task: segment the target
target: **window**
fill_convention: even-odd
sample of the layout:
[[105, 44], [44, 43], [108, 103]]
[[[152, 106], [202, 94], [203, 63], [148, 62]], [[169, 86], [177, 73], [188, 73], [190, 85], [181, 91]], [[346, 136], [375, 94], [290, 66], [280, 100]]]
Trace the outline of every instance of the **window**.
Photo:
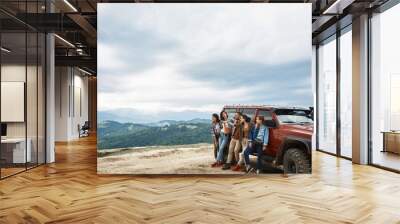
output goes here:
[[283, 109], [279, 109], [281, 110], [276, 110], [275, 113], [277, 116], [280, 123], [291, 124], [312, 124], [313, 122], [311, 118], [309, 116], [309, 111], [301, 110]]
[[336, 67], [336, 36], [333, 36], [320, 45], [318, 49], [318, 86], [318, 116], [319, 114], [318, 123], [318, 149], [332, 153], [336, 153], [336, 118], [336, 78], [337, 74]]
[[236, 112], [236, 108], [230, 108], [223, 110], [226, 111], [228, 113], [228, 117], [229, 119], [234, 117], [234, 116]]
[[258, 110], [258, 112], [257, 116], [263, 116], [264, 118], [264, 120], [271, 120], [272, 118], [272, 116], [271, 111], [267, 110]]
[[[45, 163], [45, 57], [45, 43], [46, 39], [45, 34], [16, 22], [11, 30], [6, 26], [0, 27], [0, 40], [1, 52], [0, 65], [1, 73], [0, 77], [1, 101], [0, 108], [1, 114], [10, 115], [9, 117], [5, 116], [1, 118], [2, 134], [2, 144], [0, 144], [0, 178], [6, 177], [36, 166]], [[40, 11], [44, 1], [24, 2], [18, 2], [18, 12], [21, 17], [23, 13], [35, 13]], [[14, 21], [13, 18], [0, 12], [0, 17], [10, 22]], [[15, 97], [23, 103], [18, 104], [19, 101], [11, 102], [11, 96]], [[1, 1], [0, 6], [5, 6], [11, 3]], [[10, 105], [19, 109], [10, 110]]]
[[[31, 162], [32, 149], [31, 144], [32, 142], [30, 138], [27, 138], [27, 119], [25, 116], [26, 110], [26, 106], [25, 102], [28, 97], [25, 97], [27, 89], [27, 69], [26, 58], [27, 52], [25, 40], [26, 36], [26, 32], [11, 32], [7, 33], [1, 33], [1, 47], [8, 50], [7, 51], [1, 50], [1, 83], [0, 87], [1, 91], [1, 104], [0, 108], [2, 116], [1, 117], [1, 122], [5, 125], [6, 129], [4, 136], [2, 136], [2, 142], [7, 139], [12, 143], [8, 144], [6, 143], [0, 144], [1, 156], [0, 162], [1, 172], [1, 177], [3, 178], [14, 174], [26, 170], [25, 166]], [[14, 102], [9, 102], [7, 95], [18, 95], [18, 107], [14, 107], [19, 111], [14, 113], [11, 109]], [[15, 114], [20, 114], [23, 116], [11, 116]]]
[[246, 108], [242, 110], [241, 113], [246, 115], [247, 116], [252, 119], [255, 115], [255, 111], [257, 110], [253, 109]]
[[373, 164], [397, 170], [400, 170], [400, 83], [400, 65], [399, 61], [400, 43], [400, 34], [398, 31], [398, 24], [400, 20], [400, 4], [398, 4], [380, 14], [376, 14], [371, 18], [372, 46], [372, 51], [371, 94], [371, 109], [370, 114], [372, 123], [370, 126], [372, 144], [371, 157]]
[[352, 39], [351, 26], [346, 30], [344, 30], [340, 38], [340, 122], [340, 154], [345, 157], [352, 158]]

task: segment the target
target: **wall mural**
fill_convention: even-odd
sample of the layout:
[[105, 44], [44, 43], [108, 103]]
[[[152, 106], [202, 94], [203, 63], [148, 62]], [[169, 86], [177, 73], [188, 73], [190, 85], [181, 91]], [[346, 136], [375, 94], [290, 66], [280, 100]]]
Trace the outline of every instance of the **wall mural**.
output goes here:
[[103, 3], [98, 6], [98, 174], [222, 174], [311, 173], [311, 138], [313, 131], [313, 99], [311, 83], [311, 4], [121, 4]]

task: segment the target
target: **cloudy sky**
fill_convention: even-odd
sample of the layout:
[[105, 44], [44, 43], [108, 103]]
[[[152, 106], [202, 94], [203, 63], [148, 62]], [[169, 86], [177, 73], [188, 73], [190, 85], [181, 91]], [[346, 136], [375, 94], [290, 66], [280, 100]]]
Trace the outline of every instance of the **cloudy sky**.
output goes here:
[[211, 113], [220, 111], [224, 104], [271, 104], [297, 106], [312, 106], [311, 71], [311, 15], [310, 4], [114, 4], [106, 3], [98, 6], [98, 79], [100, 120], [109, 119], [137, 122], [149, 122], [166, 119], [185, 120], [195, 118], [209, 118]]

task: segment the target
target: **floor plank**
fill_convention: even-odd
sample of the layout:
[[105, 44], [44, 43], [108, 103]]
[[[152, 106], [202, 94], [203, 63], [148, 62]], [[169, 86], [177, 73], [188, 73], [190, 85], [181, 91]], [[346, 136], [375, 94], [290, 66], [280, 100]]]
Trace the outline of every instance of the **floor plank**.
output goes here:
[[73, 142], [56, 144], [56, 163], [39, 167], [21, 174], [0, 181], [0, 223], [212, 223], [363, 223], [400, 223], [400, 175], [369, 166], [354, 165], [349, 161], [318, 152], [313, 152], [313, 173], [309, 175], [294, 175], [287, 177], [277, 174], [261, 176], [216, 176], [133, 176], [125, 175], [117, 176], [96, 174], [96, 140], [94, 136]]

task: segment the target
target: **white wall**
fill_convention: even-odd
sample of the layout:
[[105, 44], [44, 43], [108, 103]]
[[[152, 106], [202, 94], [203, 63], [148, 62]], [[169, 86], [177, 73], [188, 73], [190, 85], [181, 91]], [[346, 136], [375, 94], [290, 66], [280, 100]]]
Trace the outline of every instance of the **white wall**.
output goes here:
[[[1, 81], [14, 81], [25, 82], [26, 69], [25, 65], [11, 64], [7, 64], [9, 65], [2, 65], [1, 68]], [[7, 125], [7, 137], [25, 137], [25, 126], [26, 128], [25, 122], [8, 122]], [[1, 108], [1, 110], [5, 110], [7, 108]]]
[[56, 76], [55, 109], [55, 120], [56, 125], [55, 138], [56, 141], [67, 141], [79, 138], [78, 125], [82, 126], [88, 119], [88, 77], [84, 76], [84, 74], [75, 68], [69, 67], [56, 67]]
[[[15, 64], [6, 64], [1, 66], [1, 82], [22, 82], [26, 83], [26, 71], [27, 73], [29, 87], [35, 86], [32, 88], [27, 88], [27, 105], [31, 108], [27, 108], [28, 132], [28, 138], [31, 130], [36, 130], [36, 123], [37, 117], [36, 113], [31, 112], [36, 110], [37, 105], [36, 92], [36, 80], [32, 76], [36, 76], [36, 67], [32, 66], [28, 66]], [[7, 122], [7, 133], [8, 137], [25, 137], [25, 130], [26, 122]], [[6, 110], [8, 108], [1, 108], [2, 110]]]
[[68, 140], [69, 125], [68, 124], [69, 110], [68, 112], [69, 105], [68, 100], [69, 102], [69, 96], [68, 96], [70, 81], [69, 68], [65, 67], [56, 67], [55, 70], [55, 141], [64, 141]]
[[[23, 65], [13, 64], [10, 64], [6, 65], [2, 65], [1, 68], [1, 81], [5, 82], [10, 81], [26, 82], [25, 81], [26, 69], [25, 64]], [[25, 122], [11, 122], [7, 123], [7, 133], [8, 137], [25, 137]], [[7, 108], [1, 108], [1, 110], [5, 110]]]
[[[86, 76], [81, 76], [82, 72], [81, 74], [80, 72], [78, 76], [75, 72], [74, 80], [74, 93], [75, 95], [73, 96], [75, 101], [74, 104], [74, 108], [72, 108], [73, 114], [73, 119], [71, 120], [72, 124], [71, 124], [73, 128], [72, 128], [71, 132], [73, 136], [78, 136], [79, 134], [77, 127], [79, 123], [81, 126], [86, 122], [84, 121], [88, 121], [88, 77]], [[76, 72], [77, 70], [74, 71]]]

